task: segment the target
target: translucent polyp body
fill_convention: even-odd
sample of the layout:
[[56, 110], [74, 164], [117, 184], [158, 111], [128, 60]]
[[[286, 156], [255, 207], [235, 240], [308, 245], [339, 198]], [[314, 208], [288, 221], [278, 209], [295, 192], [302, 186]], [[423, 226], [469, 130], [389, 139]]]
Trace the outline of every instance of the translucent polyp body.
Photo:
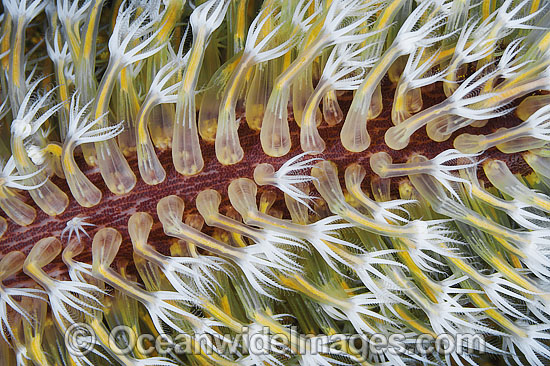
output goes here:
[[343, 120], [343, 113], [338, 102], [335, 90], [330, 90], [324, 95], [323, 100], [323, 116], [324, 120], [328, 125], [333, 126], [339, 123]]
[[201, 28], [194, 37], [193, 44], [188, 63], [183, 76], [182, 86], [178, 94], [178, 101], [176, 105], [176, 118], [174, 128], [172, 143], [172, 155], [174, 166], [179, 173], [185, 175], [192, 175], [196, 174], [202, 170], [204, 166], [199, 140], [196, 117], [196, 109], [195, 102], [196, 88], [205, 51], [208, 44], [208, 39], [209, 35], [207, 30]]
[[[123, 194], [127, 193], [133, 189], [137, 181], [135, 176], [114, 138], [109, 140], [96, 142], [94, 144], [96, 151], [97, 163], [104, 181], [109, 190], [116, 194]], [[98, 94], [94, 105], [93, 119], [102, 119], [98, 127], [103, 128], [109, 126], [107, 114], [109, 103], [118, 74], [123, 66], [121, 62], [116, 60], [110, 60], [109, 64], [100, 84], [98, 88]]]
[[219, 116], [217, 132], [216, 145], [216, 155], [219, 162], [225, 165], [229, 165], [234, 164], [242, 160], [244, 153], [239, 141], [237, 130], [240, 122], [236, 120], [235, 110], [233, 108], [232, 110], [220, 112]]
[[254, 181], [259, 185], [267, 185], [276, 183], [275, 176], [275, 169], [271, 164], [263, 163], [262, 164], [258, 164], [254, 170]]
[[59, 143], [55, 142], [50, 142], [40, 151], [43, 153], [45, 160], [45, 171], [47, 175], [54, 175], [62, 179], [65, 179], [65, 175], [63, 171], [61, 158], [62, 148]]
[[532, 190], [527, 187], [516, 177], [515, 177], [507, 166], [505, 162], [498, 160], [490, 160], [485, 162], [483, 166], [485, 174], [492, 184], [502, 192], [512, 197], [517, 200], [539, 208], [547, 212], [550, 212], [550, 197]]
[[[547, 154], [546, 149], [535, 149], [522, 154], [523, 158], [527, 163], [535, 172], [537, 176], [546, 186], [550, 186], [550, 154]], [[545, 154], [540, 154], [542, 150]]]
[[450, 105], [443, 102], [442, 103], [431, 107], [409, 118], [404, 122], [392, 127], [386, 131], [385, 137], [385, 141], [388, 146], [394, 150], [400, 150], [406, 147], [409, 143], [411, 135], [435, 118], [448, 117], [444, 115], [448, 110]]
[[347, 167], [345, 171], [345, 179], [346, 189], [366, 207], [373, 212], [377, 207], [377, 203], [369, 198], [363, 191], [361, 188], [361, 184], [364, 179], [366, 175], [366, 171], [360, 164], [354, 163]]
[[[470, 125], [470, 126], [478, 128], [484, 127], [490, 121], [486, 120], [476, 120], [478, 121], [473, 121]], [[448, 136], [445, 137], [448, 138]]]
[[[151, 138], [155, 147], [165, 150], [171, 147], [175, 114], [175, 105], [171, 104], [161, 104], [152, 106], [147, 121]], [[153, 81], [161, 71], [163, 66], [172, 61], [168, 53], [168, 48], [166, 47], [147, 60], [146, 68], [147, 84], [152, 85]], [[163, 42], [166, 42], [174, 25], [173, 23], [166, 23], [163, 29], [167, 31], [159, 33], [158, 36], [163, 38]], [[165, 16], [170, 22], [175, 21], [180, 13], [180, 8], [172, 13], [166, 12]], [[168, 5], [169, 7], [181, 5], [182, 4], [175, 5], [180, 1], [170, 1]], [[136, 136], [139, 120], [136, 116]]]
[[[143, 212], [139, 212], [132, 215], [128, 223], [128, 229], [135, 253], [147, 260], [156, 264], [176, 291], [185, 296], [191, 301], [196, 302], [201, 302], [203, 298], [209, 298], [215, 290], [215, 285], [217, 281], [216, 277], [217, 271], [224, 271], [220, 264], [224, 262], [221, 258], [199, 255], [194, 244], [187, 242], [185, 244], [188, 253], [176, 253], [172, 250], [172, 256], [167, 256], [160, 253], [152, 246], [147, 242], [153, 223], [153, 218], [148, 214]], [[199, 215], [189, 215], [186, 220], [186, 224], [198, 230], [202, 228], [204, 221]], [[177, 244], [175, 248], [182, 248]]]
[[383, 107], [383, 104], [381, 88], [381, 84], [378, 84], [374, 91], [374, 92], [371, 98], [370, 105], [368, 113], [368, 119], [374, 119], [378, 117], [382, 111]]
[[64, 149], [63, 148], [62, 160], [62, 164], [66, 179], [72, 195], [79, 204], [84, 207], [92, 207], [99, 203], [102, 197], [102, 193], [84, 174], [77, 165], [73, 154], [75, 148], [69, 147]]
[[420, 111], [423, 104], [422, 96], [420, 88], [408, 89], [408, 85], [404, 84], [397, 87], [394, 97], [394, 101], [392, 105], [392, 121], [394, 125], [397, 125], [404, 121], [408, 118], [412, 116], [412, 114]]
[[[541, 77], [535, 77], [525, 80], [520, 79], [517, 83], [512, 79], [508, 82], [506, 81], [495, 87], [493, 96], [484, 100], [480, 103], [479, 108], [488, 109], [492, 108], [494, 109], [501, 108], [516, 99], [522, 96], [545, 87], [550, 84], [550, 78], [543, 76]], [[428, 122], [426, 129], [429, 137], [438, 142], [447, 140], [451, 134], [459, 129], [472, 124], [474, 120], [454, 115], [449, 115], [445, 116], [439, 116]], [[431, 109], [429, 108], [424, 111], [415, 116], [415, 117]]]
[[217, 128], [215, 146], [216, 155], [219, 162], [225, 165], [235, 164], [243, 158], [244, 152], [240, 144], [237, 130], [240, 123], [236, 119], [236, 108], [240, 92], [242, 89], [248, 73], [252, 70], [251, 67], [254, 63], [253, 56], [245, 54], [237, 66], [227, 84], [220, 105]]
[[422, 109], [423, 103], [421, 90], [420, 88], [417, 88], [413, 89], [409, 89], [406, 94], [406, 102], [407, 108], [409, 112], [414, 113], [418, 112]]
[[[371, 167], [375, 173], [384, 178], [403, 176], [407, 175], [410, 176], [420, 174], [427, 174], [432, 176], [440, 182], [455, 198], [459, 199], [458, 195], [453, 187], [451, 182], [463, 183], [469, 185], [468, 181], [458, 177], [450, 172], [472, 167], [477, 165], [474, 159], [475, 155], [463, 154], [453, 148], [442, 152], [430, 160], [421, 155], [415, 154], [404, 164], [392, 164], [390, 156], [384, 152], [377, 153], [371, 157]], [[460, 161], [454, 165], [448, 163], [452, 161]]]
[[160, 200], [157, 206], [157, 213], [163, 225], [164, 231], [167, 235], [181, 239], [217, 255], [230, 260], [238, 266], [255, 290], [269, 297], [273, 297], [264, 289], [264, 285], [275, 287], [281, 287], [275, 282], [265, 275], [265, 271], [270, 272], [275, 268], [280, 270], [289, 271], [279, 263], [267, 261], [265, 257], [270, 253], [264, 252], [267, 250], [274, 253], [275, 257], [283, 255], [280, 249], [257, 244], [244, 247], [234, 247], [229, 244], [213, 238], [181, 222], [182, 218], [184, 205], [182, 200], [176, 196], [167, 196]]
[[[370, 157], [370, 166], [374, 173], [383, 178], [387, 178], [392, 176], [392, 170], [390, 167], [392, 164], [392, 158], [388, 153], [384, 152], [380, 152], [375, 154]], [[396, 174], [402, 175], [402, 173], [398, 173], [393, 170], [393, 176], [396, 176]]]
[[164, 181], [166, 177], [166, 173], [160, 162], [151, 142], [149, 135], [145, 134], [143, 138], [146, 142], [142, 142], [137, 145], [137, 152], [140, 157], [138, 164], [140, 175], [146, 184], [155, 185]]
[[291, 145], [290, 135], [288, 123], [288, 105], [290, 94], [290, 87], [293, 82], [311, 63], [316, 56], [324, 47], [330, 36], [323, 33], [304, 50], [280, 76], [276, 79], [275, 84], [268, 101], [261, 128], [260, 138], [263, 150], [267, 154], [274, 157], [283, 156], [289, 152]]
[[219, 206], [221, 202], [221, 195], [216, 190], [207, 190], [201, 191], [197, 197], [196, 202], [197, 209], [208, 225], [226, 230], [232, 233], [248, 237], [252, 239], [256, 242], [258, 242], [264, 239], [264, 234], [259, 230], [248, 226], [240, 222], [219, 213]]
[[[399, 200], [379, 202], [373, 200], [365, 194], [361, 187], [361, 184], [366, 175], [366, 170], [358, 164], [354, 163], [346, 168], [345, 175], [345, 182], [348, 192], [364, 207], [368, 210], [374, 219], [383, 222], [387, 221], [391, 223], [399, 221], [406, 222], [409, 220], [387, 210], [392, 208], [406, 213], [406, 210], [401, 207], [402, 204], [416, 202], [412, 200]], [[378, 181], [378, 186], [381, 187], [380, 180]]]
[[168, 149], [171, 147], [174, 122], [175, 118], [175, 106], [171, 104], [161, 104], [153, 107], [149, 115], [148, 124], [151, 137], [153, 142], [156, 147], [163, 150]]
[[[393, 64], [399, 67], [398, 62], [400, 51], [392, 45], [377, 63], [373, 69], [371, 69], [365, 80], [356, 93], [343, 126], [341, 133], [341, 139], [345, 148], [351, 151], [358, 152], [367, 149], [370, 144], [370, 136], [368, 135], [366, 123], [368, 119], [375, 119], [382, 111], [382, 99], [380, 82], [384, 74], [389, 73], [391, 78], [395, 73], [389, 72]], [[382, 38], [386, 36], [388, 31], [384, 30], [393, 20], [405, 3], [406, 2], [400, 0], [390, 1], [388, 6], [380, 15], [374, 28], [380, 32]]]
[[223, 242], [218, 241], [203, 233], [186, 225], [182, 221], [184, 206], [183, 200], [176, 196], [171, 195], [161, 199], [157, 205], [157, 211], [159, 218], [163, 225], [164, 230], [167, 235], [176, 237], [191, 242], [197, 246], [223, 257], [228, 257], [232, 259], [237, 259], [241, 257], [241, 253]]
[[471, 192], [475, 197], [492, 206], [505, 212], [515, 221], [524, 228], [534, 230], [543, 229], [550, 220], [541, 211], [537, 212], [529, 209], [529, 205], [515, 199], [507, 200], [497, 197], [485, 190], [479, 182], [477, 176], [476, 169], [466, 169], [461, 173], [466, 176], [472, 184]]
[[[140, 302], [146, 307], [150, 314], [154, 325], [158, 332], [163, 332], [163, 327], [160, 320], [170, 327], [180, 332], [185, 331], [180, 327], [188, 322], [189, 320], [193, 321], [197, 318], [185, 310], [186, 303], [183, 296], [177, 292], [173, 291], [148, 291], [144, 290], [128, 280], [121, 275], [109, 267], [114, 260], [122, 242], [122, 238], [119, 232], [111, 228], [105, 228], [98, 231], [94, 237], [92, 245], [93, 267], [93, 272], [94, 276], [121, 291]], [[186, 320], [186, 322], [174, 321], [179, 318]]]
[[[304, 110], [309, 99], [313, 92], [312, 73], [312, 64], [310, 64], [297, 78], [292, 85], [292, 106], [294, 119], [298, 126], [302, 125]], [[322, 115], [317, 107], [315, 110], [315, 119], [320, 122]]]
[[[391, 47], [369, 72], [363, 83], [356, 92], [341, 131], [340, 136], [343, 146], [348, 150], [354, 152], [362, 152], [370, 146], [370, 137], [367, 131], [367, 120], [370, 118], [369, 113], [374, 117], [380, 111], [369, 112], [371, 108], [371, 101], [379, 99], [381, 103], [381, 93], [379, 96], [376, 92], [380, 82], [390, 66], [400, 55], [400, 51], [398, 47]], [[372, 95], [376, 95], [374, 99]]]
[[524, 159], [528, 164], [539, 176], [541, 175], [547, 178], [550, 178], [550, 157], [540, 156], [532, 152], [527, 152], [522, 155]]
[[410, 161], [406, 163], [397, 164], [393, 164], [391, 156], [384, 152], [380, 152], [371, 156], [370, 161], [371, 169], [378, 175], [383, 178], [397, 177], [415, 174], [429, 174], [434, 168], [434, 164], [428, 160], [417, 162]]
[[8, 188], [2, 187], [0, 190], [0, 207], [13, 221], [22, 226], [26, 226], [32, 223], [36, 217], [36, 213], [35, 209], [23, 202], [24, 197], [12, 190]]
[[426, 131], [429, 138], [437, 142], [445, 141], [451, 136], [452, 132], [449, 132], [451, 129], [455, 131], [460, 128], [472, 125], [477, 122], [484, 122], [482, 121], [474, 121], [467, 118], [462, 117], [450, 114], [436, 116], [433, 120], [429, 121], [426, 127]]
[[[147, 184], [152, 185], [158, 184], [164, 181], [166, 174], [159, 160], [152, 143], [147, 122], [152, 109], [155, 103], [151, 100], [146, 100], [144, 105], [141, 108], [137, 120], [137, 144], [136, 144], [138, 160], [138, 165], [141, 177]], [[157, 110], [161, 110], [159, 107]]]
[[540, 147], [550, 139], [550, 107], [545, 106], [535, 111], [526, 121], [516, 126], [508, 129], [502, 128], [491, 134], [483, 136], [474, 136], [467, 134], [459, 136], [454, 142], [466, 149], [475, 149], [484, 150], [493, 146], [498, 146], [506, 151], [515, 152]]
[[[215, 47], [207, 47], [214, 31], [220, 26], [230, 2], [220, 1], [212, 1], [202, 4], [193, 11], [190, 20], [193, 32], [193, 41], [188, 60], [182, 79], [182, 83], [177, 97], [176, 114], [172, 143], [172, 156], [174, 165], [179, 174], [190, 175], [196, 174], [202, 170], [204, 166], [199, 140], [196, 117], [195, 97], [197, 93], [197, 86], [203, 62], [210, 59], [204, 55], [209, 48], [215, 51]], [[213, 56], [204, 66], [216, 64], [217, 57]], [[215, 65], [217, 69], [221, 65]]]
[[221, 100], [228, 81], [236, 67], [239, 63], [241, 59], [242, 53], [238, 53], [218, 69], [207, 85], [202, 98], [199, 112], [198, 123], [198, 131], [201, 138], [206, 141], [214, 142], [216, 138], [216, 133], [218, 122], [218, 118]]
[[88, 16], [82, 30], [82, 41], [79, 36], [76, 24], [65, 25], [63, 30], [68, 37], [71, 53], [75, 59], [75, 84], [82, 94], [85, 102], [91, 101], [95, 96], [97, 82], [94, 74], [95, 68], [97, 43], [95, 41], [97, 38], [102, 10], [105, 0], [94, 0], [90, 6]]
[[[24, 69], [26, 64], [25, 51], [25, 47], [26, 33], [25, 29], [28, 25], [28, 21], [24, 15], [15, 18], [8, 19], [13, 25], [11, 31], [11, 47], [9, 56], [10, 66], [7, 71], [6, 74], [13, 86], [9, 88], [9, 93], [10, 103], [13, 113], [16, 113], [18, 108], [21, 104], [25, 96], [26, 91], [25, 84], [25, 71]], [[20, 4], [24, 8], [26, 4]], [[9, 35], [8, 33], [3, 36]]]
[[[29, 178], [26, 184], [30, 186], [40, 186], [28, 191], [37, 205], [46, 213], [51, 216], [55, 216], [62, 213], [69, 204], [68, 196], [46, 177], [44, 173], [39, 173]], [[28, 156], [21, 139], [12, 135], [12, 152], [18, 171], [20, 175], [32, 174], [36, 172], [36, 168]]]
[[124, 129], [120, 134], [117, 139], [121, 150], [125, 156], [131, 156], [135, 152], [136, 146], [136, 119], [140, 108], [139, 101], [132, 78], [137, 76], [126, 68], [121, 71], [120, 85], [121, 87], [117, 92], [115, 100], [118, 101], [115, 114], [118, 121], [124, 121]]
[[[395, 92], [394, 100], [392, 105], [391, 118], [393, 125], [397, 125], [401, 123], [412, 115], [409, 111], [407, 107], [407, 96], [403, 97], [401, 94], [403, 93], [408, 94], [405, 89], [398, 86]], [[401, 95], [398, 98], [398, 93]]]
[[543, 146], [547, 142], [528, 136], [531, 126], [522, 126], [521, 125], [509, 129], [501, 128], [492, 134], [484, 135], [461, 134], [453, 142], [455, 148], [460, 151], [466, 153], [477, 153], [488, 149], [495, 146], [505, 153], [512, 153], [519, 152]]
[[526, 97], [519, 105], [516, 110], [516, 114], [520, 119], [524, 121], [528, 119], [532, 114], [542, 107], [550, 104], [550, 95], [535, 95]]
[[82, 319], [83, 315], [87, 315], [92, 316], [93, 312], [100, 311], [102, 305], [99, 299], [104, 293], [96, 286], [88, 283], [73, 281], [63, 281], [52, 278], [45, 272], [43, 268], [50, 263], [61, 253], [62, 245], [60, 241], [54, 237], [47, 237], [37, 242], [33, 247], [24, 262], [23, 269], [26, 274], [43, 287], [49, 298], [49, 303], [52, 314], [60, 331], [65, 331], [69, 325]]
[[[153, 225], [153, 221], [152, 217], [148, 214], [143, 212], [137, 212], [131, 216], [128, 222], [128, 231], [135, 251], [141, 255], [144, 255], [150, 253], [155, 251], [147, 242], [151, 229]], [[159, 265], [165, 264], [161, 261], [159, 261]]]
[[97, 163], [104, 181], [109, 190], [115, 194], [120, 195], [127, 193], [133, 189], [137, 181], [136, 177], [125, 158], [115, 140], [111, 139], [106, 141], [95, 143]]
[[172, 142], [172, 157], [175, 168], [180, 174], [187, 175], [193, 175], [198, 173], [204, 168], [204, 162], [201, 151], [197, 129], [196, 119], [195, 92], [190, 92], [184, 91], [178, 95], [178, 102], [176, 108], [176, 119], [174, 127], [174, 136]]
[[[323, 152], [325, 148], [325, 144], [318, 131], [317, 127], [318, 123], [317, 116], [319, 111], [318, 106], [324, 94], [326, 94], [329, 90], [329, 85], [327, 82], [323, 87], [316, 89], [308, 100], [303, 113], [303, 117], [300, 132], [300, 139], [301, 147], [304, 152], [309, 152], [314, 154], [318, 154]], [[339, 109], [338, 103], [335, 99], [334, 102]]]
[[16, 274], [22, 270], [24, 262], [26, 257], [22, 252], [18, 251], [13, 251], [8, 253], [3, 256], [2, 260], [0, 260], [0, 287], [3, 287], [2, 281], [3, 281], [11, 276]]
[[306, 226], [298, 225], [292, 223], [286, 220], [276, 218], [264, 213], [267, 210], [259, 211], [256, 202], [257, 186], [251, 179], [241, 178], [231, 182], [228, 188], [228, 193], [232, 206], [243, 216], [243, 221], [247, 224], [268, 228], [283, 233], [289, 233], [293, 232], [300, 237], [307, 236], [308, 231]]
[[253, 130], [260, 131], [265, 111], [273, 86], [273, 81], [275, 77], [278, 61], [274, 60], [257, 65], [255, 71], [254, 76], [252, 80], [247, 94], [245, 106], [245, 115], [248, 126]]
[[[472, 210], [449, 198], [444, 191], [442, 186], [436, 182], [434, 178], [424, 174], [417, 174], [408, 176], [412, 183], [422, 196], [426, 198], [436, 212], [473, 226], [487, 233], [494, 235], [499, 238], [504, 239], [502, 242], [508, 250], [523, 257], [526, 255], [517, 249], [526, 244], [527, 237], [522, 234], [526, 233], [513, 230], [489, 220]], [[422, 156], [416, 156], [414, 160], [418, 163], [429, 160]], [[506, 244], [504, 240], [508, 241]]]
[[271, 94], [264, 116], [262, 123], [260, 136], [262, 147], [265, 153], [271, 156], [278, 157], [285, 155], [290, 150], [291, 144], [288, 120], [288, 103], [290, 92], [290, 88], [286, 86], [281, 87], [275, 86]]
[[[25, 270], [25, 272], [34, 279], [37, 280], [33, 275], [38, 274], [42, 274], [41, 268], [53, 261], [62, 251], [62, 245], [60, 241], [54, 237], [49, 237], [41, 240], [36, 243], [31, 251], [27, 256], [24, 263], [24, 267], [27, 269], [32, 269], [29, 271]], [[40, 283], [42, 281], [36, 281]]]
[[340, 186], [336, 168], [333, 163], [327, 161], [323, 161], [316, 164], [311, 173], [316, 180], [313, 181], [317, 189], [330, 207], [331, 211], [343, 217], [347, 221], [355, 223], [369, 232], [392, 237], [414, 237], [419, 229], [414, 222], [400, 226], [382, 222], [378, 222], [362, 214], [346, 202]]
[[122, 237], [120, 233], [114, 229], [110, 228], [103, 228], [94, 235], [92, 246], [93, 268], [94, 275], [103, 280], [112, 284], [120, 290], [133, 295], [132, 286], [126, 284], [124, 278], [109, 268], [116, 256], [120, 247], [122, 241]]
[[[65, 60], [61, 60], [55, 65], [56, 73], [56, 80], [59, 87], [58, 92], [60, 100], [67, 100], [70, 98], [69, 93], [68, 83], [67, 79], [65, 75]], [[69, 105], [66, 103], [60, 111], [59, 125], [60, 135], [61, 139], [64, 140], [67, 129], [67, 125], [69, 113]], [[55, 42], [59, 41], [56, 38]]]
[[79, 106], [80, 100], [80, 94], [74, 94], [71, 99], [67, 135], [65, 139], [63, 147], [59, 148], [60, 162], [61, 167], [70, 189], [74, 197], [81, 206], [88, 207], [94, 206], [101, 200], [102, 192], [90, 182], [77, 165], [74, 158], [74, 151], [76, 147], [88, 142], [98, 142], [116, 138], [121, 132], [123, 128], [122, 123], [114, 126], [105, 127], [97, 129], [95, 127], [102, 119], [97, 119], [90, 121], [89, 110], [90, 102], [81, 107]]

